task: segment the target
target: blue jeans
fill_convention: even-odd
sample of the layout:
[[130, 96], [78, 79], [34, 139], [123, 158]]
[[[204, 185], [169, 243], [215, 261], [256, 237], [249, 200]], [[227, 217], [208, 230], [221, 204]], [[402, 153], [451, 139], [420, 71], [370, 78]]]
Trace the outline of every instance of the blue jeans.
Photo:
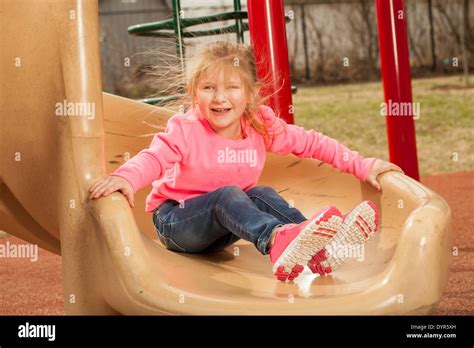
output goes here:
[[245, 192], [237, 186], [226, 186], [213, 191], [184, 201], [181, 207], [178, 201], [172, 200], [165, 201], [153, 211], [153, 220], [159, 239], [169, 250], [190, 253], [203, 253], [221, 251], [241, 238], [254, 244], [259, 251], [264, 255], [269, 253], [268, 245], [273, 229], [280, 225], [291, 223], [300, 223], [307, 220], [298, 209], [291, 207], [273, 188], [266, 186], [257, 186]]

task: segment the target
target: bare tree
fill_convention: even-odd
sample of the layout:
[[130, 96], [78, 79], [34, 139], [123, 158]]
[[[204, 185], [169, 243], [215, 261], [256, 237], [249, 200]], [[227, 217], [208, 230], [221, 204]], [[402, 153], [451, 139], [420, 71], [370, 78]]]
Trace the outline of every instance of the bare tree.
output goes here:
[[[418, 38], [424, 34], [420, 30], [419, 26], [414, 26], [410, 25], [410, 21], [407, 19], [407, 32], [408, 40], [410, 51], [413, 55], [415, 59], [415, 66], [423, 66], [423, 61], [422, 52], [425, 50]], [[410, 17], [415, 19], [414, 21], [418, 23], [419, 15], [415, 4], [406, 4], [407, 8], [407, 12], [410, 12]]]
[[359, 14], [365, 26], [365, 32], [361, 33], [361, 38], [364, 45], [366, 49], [366, 57], [368, 64], [368, 68], [369, 78], [373, 76], [376, 70], [377, 54], [377, 47], [378, 47], [374, 30], [373, 19], [375, 16], [374, 10], [373, 1], [363, 0], [359, 0], [358, 6], [357, 6]]
[[436, 51], [434, 33], [433, 17], [432, 4], [432, 0], [428, 0], [428, 13], [430, 32], [430, 43], [431, 47], [432, 65], [432, 71], [435, 72], [436, 70]]
[[470, 35], [469, 34], [469, 0], [464, 0], [463, 13], [463, 20], [461, 24], [461, 46], [463, 65], [463, 72], [465, 85], [469, 87], [469, 61], [468, 57], [469, 55], [466, 47], [467, 45], [467, 41]]
[[472, 55], [474, 51], [474, 33], [470, 25], [470, 6], [471, 0], [464, 0], [463, 7], [464, 20], [465, 30], [466, 35], [465, 38], [466, 46], [468, 50]]
[[375, 14], [375, 10], [373, 2], [369, 0], [358, 0], [358, 1], [345, 8], [345, 18], [350, 28], [350, 35], [354, 35], [356, 39], [355, 43], [352, 48], [357, 58], [356, 65], [357, 68], [352, 72], [360, 79], [370, 79], [375, 76], [377, 69], [376, 65], [378, 60], [378, 45], [374, 22]]
[[460, 46], [461, 44], [461, 38], [460, 34], [457, 29], [456, 26], [448, 13], [447, 8], [447, 4], [443, 2], [437, 2], [435, 7], [437, 11], [441, 14], [442, 18], [444, 19], [450, 30], [458, 45]]
[[317, 54], [316, 65], [316, 80], [326, 81], [325, 74], [325, 60], [326, 56], [325, 47], [323, 39], [323, 35], [322, 30], [316, 23], [315, 17], [313, 15], [312, 11], [308, 11], [304, 14], [307, 16], [309, 25], [313, 31], [310, 31], [310, 36], [313, 40], [311, 41], [315, 44], [316, 56]]
[[[451, 35], [456, 41], [458, 53], [460, 51], [463, 68], [463, 72], [465, 84], [469, 85], [469, 55], [472, 51], [474, 45], [472, 42], [472, 36], [469, 17], [470, 4], [470, 0], [463, 0], [461, 8], [457, 2], [454, 10], [458, 9], [458, 11], [454, 11], [454, 14], [450, 14], [448, 8], [448, 4], [441, 2], [437, 2], [435, 8], [440, 14], [443, 21], [449, 29]], [[453, 17], [461, 11], [461, 16], [457, 16], [457, 18], [453, 18]], [[456, 25], [457, 21], [460, 25]]]

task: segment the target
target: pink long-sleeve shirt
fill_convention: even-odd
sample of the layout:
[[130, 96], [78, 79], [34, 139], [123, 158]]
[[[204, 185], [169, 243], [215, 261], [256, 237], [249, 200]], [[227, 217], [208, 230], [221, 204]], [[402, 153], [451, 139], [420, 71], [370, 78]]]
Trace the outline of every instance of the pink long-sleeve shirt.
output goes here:
[[266, 147], [263, 137], [242, 117], [240, 121], [245, 135], [245, 139], [237, 140], [227, 139], [214, 131], [197, 106], [184, 114], [176, 114], [168, 120], [166, 130], [155, 135], [149, 147], [130, 159], [111, 174], [126, 179], [132, 186], [135, 192], [151, 183], [153, 187], [146, 200], [146, 211], [151, 212], [167, 199], [184, 201], [225, 186], [234, 185], [246, 191], [255, 186], [264, 167], [267, 151], [280, 155], [293, 154], [301, 158], [314, 158], [330, 164], [334, 167], [351, 174], [364, 181], [376, 158], [365, 158], [329, 137], [312, 130], [306, 130], [302, 127], [289, 124], [277, 117], [271, 108], [262, 105], [257, 116], [265, 125], [271, 135], [269, 143]]

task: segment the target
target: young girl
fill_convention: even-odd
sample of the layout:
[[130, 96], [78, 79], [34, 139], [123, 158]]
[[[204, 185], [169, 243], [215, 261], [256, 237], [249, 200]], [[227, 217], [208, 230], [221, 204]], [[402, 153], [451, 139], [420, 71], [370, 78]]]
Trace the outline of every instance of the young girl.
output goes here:
[[264, 255], [270, 254], [274, 274], [281, 281], [293, 281], [306, 266], [321, 275], [328, 274], [343, 261], [343, 256], [333, 251], [341, 247], [365, 243], [377, 229], [378, 216], [375, 204], [363, 201], [344, 217], [335, 207], [327, 207], [306, 219], [298, 209], [290, 206], [272, 187], [255, 186], [263, 169], [267, 150], [282, 156], [291, 153], [302, 158], [316, 158], [371, 184], [380, 191], [380, 186], [376, 179], [379, 174], [391, 170], [402, 171], [395, 165], [375, 158], [364, 158], [336, 141], [317, 132], [288, 124], [276, 116], [272, 109], [263, 105], [259, 92], [262, 85], [256, 74], [256, 64], [251, 47], [233, 43], [217, 42], [208, 46], [200, 55], [187, 81], [187, 94], [191, 102], [187, 112], [174, 115], [169, 119], [165, 133], [156, 133], [148, 149], [144, 149], [108, 176], [99, 180], [90, 189], [90, 198], [95, 199], [120, 190], [127, 198], [130, 205], [134, 207], [133, 193], [152, 183], [153, 188], [146, 201], [146, 211], [153, 212], [153, 219], [159, 239], [170, 251], [190, 253], [204, 253], [222, 250], [241, 238], [251, 242]]

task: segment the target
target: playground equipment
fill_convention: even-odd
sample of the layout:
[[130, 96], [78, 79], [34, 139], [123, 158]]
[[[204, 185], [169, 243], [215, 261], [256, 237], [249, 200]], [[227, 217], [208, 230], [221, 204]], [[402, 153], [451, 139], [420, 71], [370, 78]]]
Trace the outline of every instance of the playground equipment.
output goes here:
[[[184, 57], [183, 38], [188, 38], [227, 33], [236, 33], [237, 41], [243, 43], [243, 32], [249, 29], [258, 65], [258, 73], [260, 77], [273, 76], [272, 85], [263, 92], [270, 96], [268, 103], [286, 123], [294, 123], [292, 103], [292, 93], [296, 93], [296, 87], [291, 85], [288, 58], [285, 23], [291, 19], [284, 14], [284, 0], [261, 1], [247, 0], [248, 13], [241, 11], [241, 0], [234, 0], [234, 12], [223, 13], [215, 15], [195, 18], [184, 18], [179, 0], [172, 0], [173, 16], [170, 20], [135, 25], [129, 28], [129, 33], [142, 36], [175, 38], [178, 56], [181, 60], [182, 69], [184, 69]], [[412, 105], [411, 82], [406, 25], [406, 16], [403, 0], [376, 0], [382, 76], [386, 104]], [[419, 180], [419, 175], [414, 121], [412, 111], [402, 116], [394, 115], [390, 108], [386, 113], [387, 136], [390, 161], [400, 166], [409, 177]], [[201, 24], [222, 21], [236, 19], [235, 25], [211, 30], [185, 31], [186, 28]], [[143, 99], [146, 103], [156, 104], [176, 98], [172, 96]], [[248, 17], [248, 23], [241, 22]]]
[[[403, 0], [376, 0], [376, 5], [378, 21], [380, 56], [385, 103], [412, 103], [410, 66], [406, 27], [406, 16]], [[409, 177], [419, 180], [419, 175], [414, 121], [412, 112], [406, 115], [397, 117], [389, 111], [386, 117], [387, 135], [390, 161], [400, 166]]]
[[[270, 4], [260, 1], [248, 1], [248, 13], [241, 10], [241, 0], [234, 0], [234, 11], [214, 15], [191, 18], [185, 18], [181, 9], [180, 0], [172, 0], [172, 19], [156, 22], [140, 24], [129, 27], [128, 32], [133, 35], [152, 37], [174, 38], [176, 42], [176, 51], [181, 63], [181, 70], [185, 69], [184, 59], [185, 55], [183, 42], [184, 38], [191, 38], [228, 33], [236, 33], [237, 42], [243, 43], [245, 31], [249, 30], [249, 24], [241, 21], [246, 18], [252, 25], [250, 32], [258, 65], [258, 76], [274, 76], [271, 86], [265, 88], [263, 94], [270, 95], [269, 104], [286, 122], [293, 124], [294, 122], [291, 97], [297, 90], [296, 86], [291, 86], [285, 28], [285, 22], [289, 22], [291, 18], [285, 15], [283, 9], [283, 1], [278, 0]], [[185, 31], [186, 28], [213, 22], [227, 21], [235, 18], [235, 25], [215, 29], [205, 30]], [[158, 105], [171, 100], [176, 100], [178, 96], [164, 96], [142, 99], [142, 102]], [[270, 27], [274, 28], [270, 35], [264, 35], [270, 33]]]
[[[0, 3], [0, 12], [3, 30], [1, 43], [2, 91], [1, 105], [3, 125], [0, 129], [2, 164], [0, 168], [0, 229], [62, 256], [65, 308], [67, 314], [415, 314], [425, 314], [433, 311], [447, 282], [451, 249], [450, 209], [442, 198], [416, 181], [399, 173], [391, 172], [381, 175], [382, 194], [351, 176], [315, 160], [269, 155], [259, 184], [272, 186], [307, 216], [329, 203], [345, 211], [364, 199], [376, 202], [381, 215], [380, 232], [367, 246], [362, 261], [351, 259], [330, 276], [322, 277], [306, 274], [296, 283], [284, 284], [275, 280], [267, 257], [261, 255], [249, 242], [241, 241], [224, 251], [209, 255], [180, 254], [168, 251], [158, 242], [150, 214], [144, 212], [144, 203], [149, 187], [136, 193], [136, 209], [131, 209], [123, 196], [117, 192], [97, 200], [88, 200], [88, 191], [92, 184], [122, 163], [127, 153], [132, 156], [149, 144], [154, 133], [164, 130], [170, 114], [160, 108], [104, 93], [101, 89], [98, 7], [96, 1], [31, 2], [24, 0], [5, 0]], [[57, 112], [57, 103], [87, 103], [95, 106], [95, 115], [65, 115]], [[48, 46], [41, 40], [49, 37]]]

